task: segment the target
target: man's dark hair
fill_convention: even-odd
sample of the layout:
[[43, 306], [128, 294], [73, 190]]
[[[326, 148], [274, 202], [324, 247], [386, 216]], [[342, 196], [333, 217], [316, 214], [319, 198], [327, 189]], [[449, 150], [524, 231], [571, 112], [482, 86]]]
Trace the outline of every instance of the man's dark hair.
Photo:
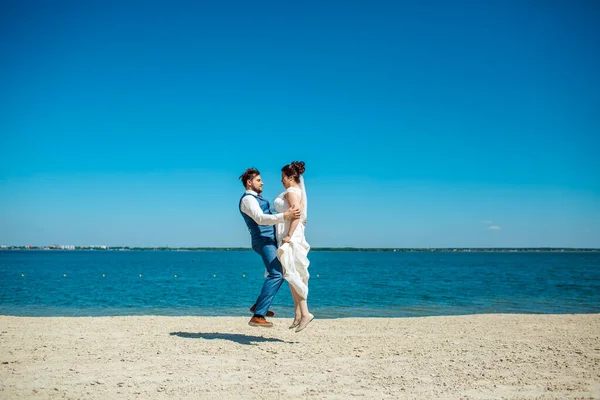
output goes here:
[[245, 170], [245, 171], [239, 178], [242, 182], [243, 186], [246, 187], [246, 182], [253, 179], [258, 175], [260, 175], [260, 173], [257, 169], [253, 168], [249, 168]]

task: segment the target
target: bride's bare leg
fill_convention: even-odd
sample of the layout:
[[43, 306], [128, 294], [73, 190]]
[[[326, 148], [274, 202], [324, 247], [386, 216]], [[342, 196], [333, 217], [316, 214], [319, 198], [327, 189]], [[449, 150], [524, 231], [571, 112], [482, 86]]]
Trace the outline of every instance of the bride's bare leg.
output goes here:
[[309, 312], [307, 303], [306, 299], [301, 298], [296, 292], [295, 295], [298, 301], [300, 310], [301, 316], [300, 322], [295, 332], [300, 332], [313, 320], [314, 316]]
[[298, 326], [302, 316], [299, 302], [299, 298], [292, 286], [290, 286], [290, 288], [294, 303], [295, 316], [294, 320], [292, 324], [289, 328], [291, 329], [297, 326]]

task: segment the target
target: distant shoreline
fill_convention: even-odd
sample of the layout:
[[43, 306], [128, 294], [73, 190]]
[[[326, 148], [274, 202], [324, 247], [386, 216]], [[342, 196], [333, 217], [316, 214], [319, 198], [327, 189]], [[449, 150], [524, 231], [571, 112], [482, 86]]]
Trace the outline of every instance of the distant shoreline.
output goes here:
[[[505, 253], [533, 253], [550, 252], [561, 253], [574, 252], [595, 253], [600, 252], [600, 248], [458, 248], [369, 248], [347, 247], [313, 247], [310, 251], [317, 252], [385, 252], [418, 253], [453, 253], [455, 252], [468, 253], [472, 252], [477, 253], [498, 252]], [[0, 248], [0, 251], [59, 251], [63, 252], [76, 251], [252, 251], [252, 248], [238, 247], [134, 247], [118, 246], [114, 247], [106, 246], [97, 247], [83, 246], [76, 246], [73, 248], [66, 249], [58, 247], [34, 246], [30, 247], [22, 246], [8, 246]]]

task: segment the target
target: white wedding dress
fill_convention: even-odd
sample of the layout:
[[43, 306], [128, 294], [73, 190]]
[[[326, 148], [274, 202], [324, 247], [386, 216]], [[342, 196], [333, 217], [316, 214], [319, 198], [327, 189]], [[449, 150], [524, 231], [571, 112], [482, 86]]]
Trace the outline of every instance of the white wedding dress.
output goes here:
[[[287, 219], [282, 223], [277, 224], [276, 229], [276, 238], [278, 247], [277, 256], [282, 265], [284, 278], [296, 291], [303, 299], [307, 299], [308, 293], [308, 280], [310, 276], [308, 269], [310, 263], [307, 257], [310, 247], [305, 238], [305, 224], [307, 213], [306, 191], [291, 186], [274, 200], [274, 207], [277, 213], [281, 213], [285, 212], [291, 207], [285, 197], [285, 193], [292, 192], [298, 194], [302, 200], [303, 205], [300, 220], [293, 233], [289, 243], [282, 244], [282, 239], [287, 235], [291, 221]], [[301, 186], [304, 188], [303, 180]]]

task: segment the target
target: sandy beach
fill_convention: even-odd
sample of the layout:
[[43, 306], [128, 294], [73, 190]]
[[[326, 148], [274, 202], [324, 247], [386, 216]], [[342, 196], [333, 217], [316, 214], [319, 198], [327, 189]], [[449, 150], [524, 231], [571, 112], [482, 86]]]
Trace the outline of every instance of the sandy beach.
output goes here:
[[192, 399], [233, 398], [278, 399], [288, 397], [343, 399], [352, 397], [375, 398], [413, 398], [486, 399], [509, 398], [577, 399], [600, 398], [600, 315], [495, 315], [385, 319], [372, 318], [315, 320], [304, 332], [296, 333], [287, 328], [292, 319], [274, 318], [275, 326], [270, 329], [249, 327], [243, 317], [64, 317], [60, 318], [0, 317], [0, 398], [89, 399], [137, 398], [143, 399], [180, 398]]

